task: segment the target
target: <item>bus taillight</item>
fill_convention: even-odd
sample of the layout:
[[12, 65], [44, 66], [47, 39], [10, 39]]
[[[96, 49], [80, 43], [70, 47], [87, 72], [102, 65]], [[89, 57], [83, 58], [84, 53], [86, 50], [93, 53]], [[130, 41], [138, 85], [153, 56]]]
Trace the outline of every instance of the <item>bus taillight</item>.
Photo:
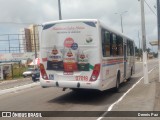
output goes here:
[[96, 64], [94, 67], [90, 80], [91, 81], [96, 81], [99, 75], [100, 71], [100, 64]]
[[43, 64], [41, 62], [40, 65], [40, 69], [41, 75], [43, 79], [48, 80], [48, 76], [47, 75]]

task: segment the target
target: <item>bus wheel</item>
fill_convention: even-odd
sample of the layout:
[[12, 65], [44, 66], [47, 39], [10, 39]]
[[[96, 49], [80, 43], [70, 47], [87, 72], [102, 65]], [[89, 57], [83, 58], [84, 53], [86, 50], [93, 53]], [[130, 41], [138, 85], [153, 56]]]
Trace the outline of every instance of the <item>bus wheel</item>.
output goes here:
[[42, 86], [42, 88], [47, 88], [47, 86]]
[[120, 79], [120, 72], [118, 72], [116, 83], [116, 85], [114, 89], [114, 92], [119, 92]]

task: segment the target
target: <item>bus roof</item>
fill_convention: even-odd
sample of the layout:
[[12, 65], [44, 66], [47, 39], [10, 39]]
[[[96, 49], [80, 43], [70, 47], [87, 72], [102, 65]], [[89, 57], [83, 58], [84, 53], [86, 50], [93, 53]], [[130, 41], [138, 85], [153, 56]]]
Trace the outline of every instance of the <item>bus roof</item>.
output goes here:
[[68, 19], [64, 20], [60, 20], [47, 22], [46, 22], [41, 25], [53, 24], [54, 23], [58, 23], [71, 22], [98, 22], [100, 20], [96, 19]]
[[115, 30], [105, 25], [104, 23], [97, 19], [68, 19], [64, 20], [60, 20], [47, 22], [46, 22], [41, 25], [44, 26], [50, 24], [58, 23], [71, 22], [95, 22], [99, 23], [100, 27], [101, 27], [110, 31], [114, 33], [124, 37], [130, 40], [134, 41], [134, 40], [128, 37], [123, 33], [118, 32]]

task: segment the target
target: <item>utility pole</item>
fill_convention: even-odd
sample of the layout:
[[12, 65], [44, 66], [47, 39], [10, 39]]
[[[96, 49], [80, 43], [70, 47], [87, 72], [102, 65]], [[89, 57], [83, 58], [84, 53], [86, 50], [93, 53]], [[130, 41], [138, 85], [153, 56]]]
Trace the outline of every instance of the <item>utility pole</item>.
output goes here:
[[141, 0], [141, 20], [142, 34], [142, 41], [143, 55], [143, 66], [144, 80], [144, 84], [148, 84], [149, 83], [148, 76], [148, 72], [147, 57], [146, 42], [146, 35], [145, 26], [145, 22], [144, 7], [144, 0]]
[[120, 14], [121, 20], [121, 28], [123, 34], [123, 25], [122, 14]]
[[61, 9], [61, 4], [60, 0], [58, 0], [58, 4], [59, 12], [59, 20], [62, 20]]
[[158, 49], [159, 63], [159, 83], [160, 81], [160, 0], [157, 0], [157, 14], [158, 28]]
[[141, 62], [141, 54], [140, 47], [141, 49], [140, 44], [140, 39], [139, 32], [138, 30], [138, 34], [139, 44], [139, 57]]
[[33, 25], [33, 31], [34, 43], [35, 55], [35, 61], [37, 57], [37, 51], [36, 42], [36, 38], [35, 34], [36, 36], [35, 28], [36, 30], [36, 25]]

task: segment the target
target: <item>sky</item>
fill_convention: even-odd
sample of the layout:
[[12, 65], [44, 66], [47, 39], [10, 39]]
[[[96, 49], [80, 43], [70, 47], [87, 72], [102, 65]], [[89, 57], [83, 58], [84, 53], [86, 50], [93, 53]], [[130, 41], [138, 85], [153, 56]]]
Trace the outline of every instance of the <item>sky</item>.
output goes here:
[[[139, 42], [138, 33], [139, 31], [140, 37], [141, 40], [141, 15], [140, 2], [137, 0], [61, 0], [62, 19], [79, 19], [83, 18], [88, 19], [98, 19], [104, 23], [107, 26], [119, 32], [121, 32], [121, 23], [120, 14], [127, 10], [122, 16], [124, 34], [129, 37], [135, 40], [136, 45], [139, 47]], [[31, 24], [41, 24], [45, 22], [58, 20], [59, 19], [58, 12], [58, 0], [0, 0], [0, 35], [3, 34], [17, 34], [21, 33], [19, 32], [21, 28], [27, 27]], [[150, 47], [152, 51], [157, 51], [157, 47], [151, 47], [148, 42], [152, 41], [157, 40], [157, 18], [155, 14], [157, 14], [156, 9], [156, 0], [144, 0], [146, 1], [145, 6], [145, 15], [146, 31], [147, 47]], [[154, 12], [154, 13], [149, 9], [151, 8]], [[149, 4], [150, 8], [148, 6]], [[114, 14], [117, 13], [119, 14]], [[21, 24], [16, 24], [19, 23]]]

